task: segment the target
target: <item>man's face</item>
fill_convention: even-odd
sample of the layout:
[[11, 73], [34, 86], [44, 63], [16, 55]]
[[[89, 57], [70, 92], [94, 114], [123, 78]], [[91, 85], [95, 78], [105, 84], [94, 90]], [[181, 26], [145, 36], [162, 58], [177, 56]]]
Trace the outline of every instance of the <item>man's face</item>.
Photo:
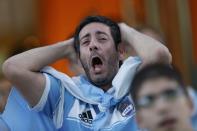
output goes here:
[[110, 28], [104, 24], [100, 23], [91, 23], [87, 25], [80, 31], [79, 35], [80, 45], [80, 60], [85, 71], [87, 76], [92, 83], [98, 86], [105, 88], [106, 85], [108, 89], [110, 85], [111, 87], [111, 82], [114, 77], [116, 74], [119, 68], [119, 51], [116, 50], [114, 41], [111, 35]]
[[137, 96], [137, 100], [139, 104], [139, 109], [137, 113], [137, 117], [140, 127], [143, 128], [147, 129], [150, 131], [183, 131], [187, 130], [190, 125], [190, 118], [192, 110], [191, 109], [191, 104], [189, 100], [181, 90], [178, 83], [175, 81], [170, 79], [164, 78], [157, 78], [155, 79], [151, 79], [146, 81], [142, 84]]

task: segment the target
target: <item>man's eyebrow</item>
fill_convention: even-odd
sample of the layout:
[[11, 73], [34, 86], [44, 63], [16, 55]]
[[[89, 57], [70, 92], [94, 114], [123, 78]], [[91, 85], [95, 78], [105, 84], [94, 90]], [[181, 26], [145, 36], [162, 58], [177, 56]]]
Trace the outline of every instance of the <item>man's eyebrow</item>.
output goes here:
[[80, 41], [85, 38], [90, 36], [90, 34], [88, 33], [85, 35], [81, 38], [80, 37]]
[[99, 34], [103, 34], [107, 36], [108, 36], [108, 34], [104, 32], [100, 31], [96, 31], [96, 34], [101, 35]]

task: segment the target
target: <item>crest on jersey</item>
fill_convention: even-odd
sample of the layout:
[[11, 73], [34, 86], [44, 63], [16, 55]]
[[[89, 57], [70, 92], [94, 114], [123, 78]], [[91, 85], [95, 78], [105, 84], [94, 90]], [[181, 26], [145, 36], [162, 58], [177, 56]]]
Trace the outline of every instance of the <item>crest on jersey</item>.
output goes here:
[[120, 112], [123, 117], [126, 117], [132, 115], [133, 111], [135, 110], [134, 106], [132, 102], [129, 98], [130, 97], [126, 97], [122, 102], [120, 102], [117, 108]]

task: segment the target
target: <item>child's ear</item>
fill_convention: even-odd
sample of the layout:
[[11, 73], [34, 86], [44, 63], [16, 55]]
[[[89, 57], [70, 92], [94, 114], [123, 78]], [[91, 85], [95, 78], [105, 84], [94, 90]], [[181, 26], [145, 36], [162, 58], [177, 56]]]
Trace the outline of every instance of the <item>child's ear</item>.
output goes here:
[[139, 113], [137, 113], [136, 116], [136, 121], [138, 124], [140, 128], [145, 129], [145, 127], [143, 123], [142, 119]]

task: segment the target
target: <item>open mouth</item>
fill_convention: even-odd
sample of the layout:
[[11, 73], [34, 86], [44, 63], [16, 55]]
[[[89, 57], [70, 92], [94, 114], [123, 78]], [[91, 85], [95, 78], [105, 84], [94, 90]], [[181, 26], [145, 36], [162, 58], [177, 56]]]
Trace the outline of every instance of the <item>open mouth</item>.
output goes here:
[[95, 69], [96, 66], [101, 66], [103, 64], [101, 59], [98, 57], [93, 57], [92, 60], [92, 65]]
[[102, 59], [97, 56], [96, 56], [92, 58], [91, 63], [91, 64], [95, 71], [100, 71], [103, 64]]

